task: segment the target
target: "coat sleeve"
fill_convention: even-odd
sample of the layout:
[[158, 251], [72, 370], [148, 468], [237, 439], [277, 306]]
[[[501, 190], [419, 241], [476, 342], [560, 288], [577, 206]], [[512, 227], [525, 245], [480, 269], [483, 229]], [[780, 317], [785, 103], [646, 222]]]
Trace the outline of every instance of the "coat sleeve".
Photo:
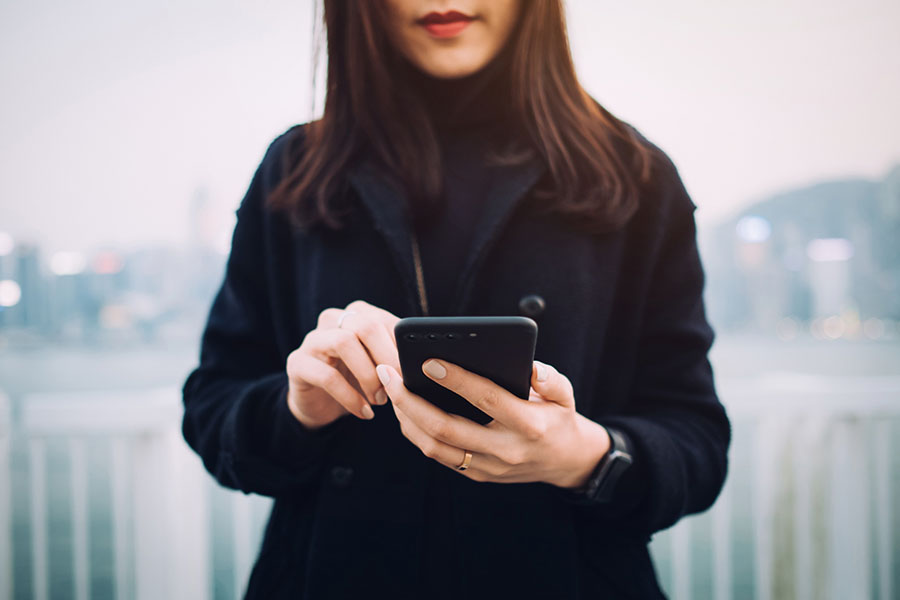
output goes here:
[[223, 282], [215, 297], [202, 335], [199, 364], [189, 375], [183, 385], [184, 414], [182, 428], [186, 441], [199, 454], [206, 468], [222, 485], [245, 492], [273, 496], [304, 492], [319, 471], [331, 441], [344, 424], [343, 418], [317, 430], [309, 430], [294, 418], [287, 405], [288, 380], [285, 359], [276, 345], [267, 277], [266, 232], [262, 210], [264, 191], [276, 154], [277, 138], [268, 149], [236, 213], [237, 218]]
[[674, 177], [667, 212], [662, 216], [660, 239], [643, 308], [634, 375], [626, 411], [600, 418], [601, 425], [618, 428], [625, 435], [633, 447], [634, 463], [620, 479], [611, 500], [602, 504], [581, 503], [579, 509], [589, 518], [597, 518], [648, 536], [677, 522], [682, 516], [703, 511], [712, 505], [724, 484], [731, 433], [729, 420], [715, 390], [713, 374], [707, 355], [715, 336], [706, 318], [703, 300], [704, 274], [698, 252], [694, 214], [695, 208], [673, 166]]

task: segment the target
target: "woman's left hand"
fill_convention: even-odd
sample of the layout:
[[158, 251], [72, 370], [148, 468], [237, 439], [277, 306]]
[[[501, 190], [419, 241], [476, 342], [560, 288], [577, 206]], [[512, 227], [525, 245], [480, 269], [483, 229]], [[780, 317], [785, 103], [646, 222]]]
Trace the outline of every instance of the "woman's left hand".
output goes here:
[[473, 454], [469, 468], [460, 472], [474, 480], [509, 483], [518, 482], [546, 482], [563, 488], [576, 488], [583, 484], [611, 445], [606, 428], [576, 412], [573, 388], [569, 379], [549, 365], [534, 360], [529, 401], [519, 398], [491, 380], [443, 360], [429, 359], [423, 363], [423, 372], [437, 383], [455, 392], [495, 419], [486, 426], [462, 417], [447, 413], [406, 388], [399, 373], [389, 365], [379, 364], [376, 370], [388, 395], [404, 435], [427, 456], [454, 470], [463, 462], [466, 449]]

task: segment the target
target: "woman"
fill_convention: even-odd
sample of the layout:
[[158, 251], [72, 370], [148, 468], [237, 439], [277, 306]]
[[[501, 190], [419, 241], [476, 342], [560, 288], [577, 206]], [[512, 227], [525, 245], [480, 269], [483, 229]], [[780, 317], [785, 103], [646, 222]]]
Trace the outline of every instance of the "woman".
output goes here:
[[[692, 202], [666, 154], [600, 106], [579, 86], [568, 49], [561, 0], [385, 0], [369, 2], [325, 1], [329, 61], [326, 106], [321, 120], [292, 127], [272, 141], [241, 204], [224, 280], [203, 333], [200, 363], [184, 383], [184, 436], [222, 485], [276, 498], [246, 596], [256, 598], [660, 598], [647, 544], [653, 533], [712, 505], [725, 479], [730, 428], [717, 397], [707, 356], [713, 338], [702, 304], [703, 274], [697, 251]], [[451, 364], [423, 363], [425, 373], [495, 417], [487, 427], [445, 413], [405, 389], [392, 330], [399, 317], [426, 315], [528, 315], [540, 324], [530, 402], [524, 402], [490, 381]]]

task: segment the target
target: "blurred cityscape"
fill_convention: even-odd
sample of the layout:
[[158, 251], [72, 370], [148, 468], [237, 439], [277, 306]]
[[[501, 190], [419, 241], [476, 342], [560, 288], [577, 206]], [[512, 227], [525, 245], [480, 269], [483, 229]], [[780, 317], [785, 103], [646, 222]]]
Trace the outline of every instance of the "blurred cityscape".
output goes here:
[[[897, 339], [900, 332], [900, 164], [879, 181], [856, 179], [830, 181], [773, 195], [750, 206], [730, 220], [698, 231], [707, 278], [706, 299], [710, 319], [719, 333], [754, 333], [773, 336], [783, 341], [804, 337], [818, 340], [857, 339]], [[128, 252], [115, 248], [99, 248], [92, 252], [43, 252], [41, 246], [0, 231], [0, 348], [36, 347], [49, 343], [67, 345], [120, 345], [154, 342], [196, 344], [212, 298], [223, 276], [226, 254], [217, 242], [223, 236], [207, 192], [199, 188], [191, 204], [190, 242], [182, 247], [158, 246]]]
[[190, 243], [181, 246], [165, 245], [149, 246], [130, 251], [106, 247], [89, 252], [59, 251], [47, 254], [34, 241], [14, 239], [10, 234], [0, 231], [0, 348], [40, 347], [46, 344], [117, 346], [159, 342], [196, 344], [212, 299], [223, 276], [227, 252], [221, 248], [218, 218], [205, 188], [199, 188], [191, 201]]
[[750, 206], [734, 218], [711, 229], [700, 231], [701, 251], [707, 275], [706, 300], [711, 320], [719, 331], [752, 331], [772, 334], [785, 341], [804, 335], [820, 340], [897, 338], [900, 312], [900, 164], [881, 181], [854, 179], [831, 181], [780, 193]]

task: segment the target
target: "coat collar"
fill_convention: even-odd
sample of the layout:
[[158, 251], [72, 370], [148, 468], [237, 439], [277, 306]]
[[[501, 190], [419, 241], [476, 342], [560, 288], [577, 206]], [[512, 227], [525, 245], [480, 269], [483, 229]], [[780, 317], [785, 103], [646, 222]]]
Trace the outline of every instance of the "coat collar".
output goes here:
[[[350, 168], [348, 176], [350, 182], [371, 215], [375, 227], [385, 239], [406, 288], [412, 313], [422, 315], [419, 305], [412, 245], [413, 230], [410, 216], [406, 208], [407, 198], [399, 183], [379, 168], [374, 161], [366, 156]], [[503, 176], [494, 178], [488, 193], [482, 216], [476, 224], [470, 248], [464, 261], [451, 313], [462, 315], [467, 308], [476, 274], [486, 254], [520, 201], [535, 184], [546, 169], [544, 162], [532, 154], [526, 161], [512, 166], [501, 167]]]

